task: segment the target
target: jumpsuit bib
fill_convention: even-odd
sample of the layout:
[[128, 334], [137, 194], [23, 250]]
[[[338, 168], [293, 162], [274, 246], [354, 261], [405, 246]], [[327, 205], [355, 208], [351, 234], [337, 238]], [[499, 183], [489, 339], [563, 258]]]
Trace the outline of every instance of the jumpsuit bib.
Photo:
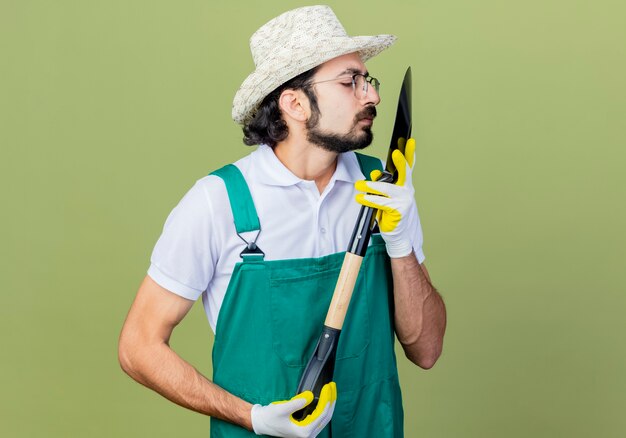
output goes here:
[[[294, 396], [301, 376], [319, 338], [345, 253], [341, 252], [317, 258], [264, 261], [262, 253], [242, 255], [243, 261], [236, 264], [218, 317], [213, 352], [213, 381], [224, 389], [253, 404], [265, 405], [274, 401], [287, 400]], [[381, 235], [373, 235], [361, 268], [338, 344], [334, 378], [337, 385], [337, 401], [331, 423], [317, 436], [332, 437], [403, 437], [403, 411], [394, 350], [393, 302], [390, 264]], [[238, 233], [261, 229], [248, 187], [240, 171], [233, 164], [212, 172], [223, 179], [226, 185]], [[211, 418], [211, 437], [241, 438], [258, 436], [231, 423]], [[363, 173], [368, 176], [371, 168], [380, 168], [380, 160], [357, 154]]]

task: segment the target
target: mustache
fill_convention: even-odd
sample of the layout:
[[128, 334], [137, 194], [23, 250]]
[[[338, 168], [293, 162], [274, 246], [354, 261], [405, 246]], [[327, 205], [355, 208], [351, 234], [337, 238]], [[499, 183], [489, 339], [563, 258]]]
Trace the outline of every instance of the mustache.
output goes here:
[[365, 108], [362, 111], [358, 113], [356, 117], [357, 121], [368, 118], [369, 119], [374, 119], [377, 115], [376, 107], [372, 105]]

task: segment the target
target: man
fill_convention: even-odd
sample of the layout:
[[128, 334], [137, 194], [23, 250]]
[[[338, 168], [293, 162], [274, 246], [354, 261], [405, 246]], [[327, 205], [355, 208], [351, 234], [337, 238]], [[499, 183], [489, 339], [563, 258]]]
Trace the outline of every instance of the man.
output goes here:
[[[199, 180], [171, 213], [153, 253], [150, 268], [130, 310], [119, 341], [120, 364], [129, 375], [177, 404], [212, 417], [211, 436], [245, 437], [256, 434], [288, 437], [311, 436], [403, 436], [403, 415], [393, 345], [395, 332], [409, 360], [426, 369], [432, 367], [441, 353], [445, 324], [445, 306], [430, 282], [423, 260], [421, 230], [411, 181], [414, 141], [408, 140], [405, 155], [399, 152], [393, 156], [400, 175], [397, 184], [362, 181], [372, 161], [353, 152], [372, 143], [371, 129], [379, 101], [378, 80], [370, 76], [363, 63], [395, 42], [394, 36], [349, 37], [329, 7], [315, 6], [288, 11], [261, 27], [249, 41], [257, 69], [246, 79], [234, 98], [233, 119], [243, 125], [245, 144], [261, 146], [248, 156]], [[346, 319], [338, 347], [334, 383], [325, 385], [314, 413], [300, 422], [291, 415], [313, 400], [310, 392], [292, 396], [318, 337], [347, 244], [361, 203], [379, 208], [381, 236], [373, 236]], [[172, 332], [200, 295], [215, 336], [213, 383], [178, 356], [167, 344]], [[370, 194], [359, 194], [355, 187]]]

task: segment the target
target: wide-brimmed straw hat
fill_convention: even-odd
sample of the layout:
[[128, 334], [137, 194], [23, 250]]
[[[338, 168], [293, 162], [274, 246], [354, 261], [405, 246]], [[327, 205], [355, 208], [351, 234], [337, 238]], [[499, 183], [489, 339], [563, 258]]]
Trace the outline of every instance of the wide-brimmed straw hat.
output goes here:
[[286, 12], [268, 22], [256, 31], [250, 39], [250, 46], [256, 69], [246, 78], [237, 92], [233, 102], [232, 117], [235, 122], [243, 124], [249, 121], [264, 98], [274, 90], [291, 79], [308, 70], [336, 57], [351, 53], [357, 52], [364, 62], [390, 46], [397, 38], [392, 35], [362, 36], [349, 36], [329, 6], [311, 6], [296, 9]]

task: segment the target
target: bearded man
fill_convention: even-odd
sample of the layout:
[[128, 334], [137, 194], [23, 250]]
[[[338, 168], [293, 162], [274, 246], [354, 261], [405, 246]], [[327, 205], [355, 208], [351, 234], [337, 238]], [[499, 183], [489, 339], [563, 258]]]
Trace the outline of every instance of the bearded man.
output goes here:
[[[150, 267], [131, 308], [120, 337], [119, 356], [122, 367], [133, 378], [180, 405], [211, 417], [211, 437], [245, 437], [259, 435], [286, 437], [332, 436], [403, 437], [403, 410], [394, 349], [396, 335], [408, 359], [424, 369], [431, 368], [441, 354], [446, 321], [445, 307], [423, 264], [422, 233], [411, 180], [415, 143], [408, 139], [405, 152], [393, 158], [403, 177], [395, 184], [362, 180], [382, 165], [380, 160], [355, 152], [371, 144], [381, 82], [370, 75], [364, 63], [396, 41], [392, 35], [349, 37], [329, 6], [312, 6], [289, 11], [264, 24], [251, 38], [250, 45], [256, 67], [235, 94], [232, 111], [233, 120], [242, 125], [246, 145], [259, 145], [251, 154], [198, 180], [170, 215], [152, 254]], [[323, 387], [316, 410], [302, 421], [292, 415], [313, 400], [310, 392], [293, 395], [318, 335], [361, 204], [381, 208], [380, 234], [372, 236], [357, 285], [359, 298], [352, 300], [337, 351], [334, 381]], [[215, 338], [213, 350], [213, 382], [201, 374], [169, 347], [170, 334], [200, 296]]]

